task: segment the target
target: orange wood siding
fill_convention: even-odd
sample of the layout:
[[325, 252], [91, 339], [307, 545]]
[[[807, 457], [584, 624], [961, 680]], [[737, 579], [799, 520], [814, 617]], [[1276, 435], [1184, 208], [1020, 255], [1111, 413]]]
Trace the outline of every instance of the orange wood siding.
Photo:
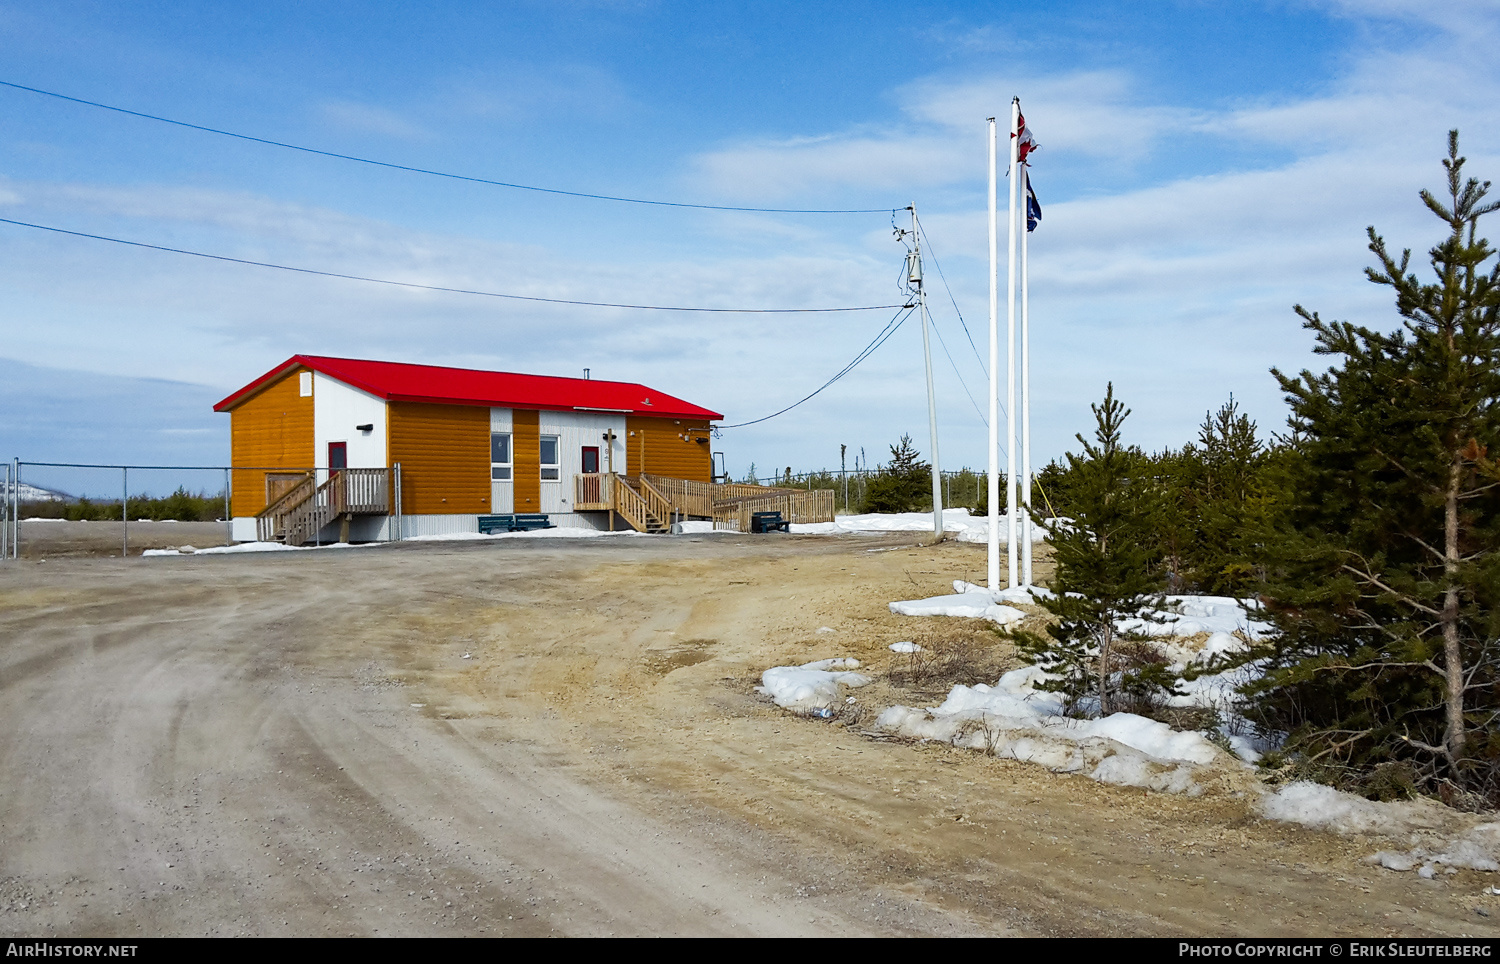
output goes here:
[[490, 512], [490, 416], [488, 407], [398, 402], [388, 404], [388, 452], [391, 463], [401, 462], [402, 512], [409, 514], [486, 514]]
[[266, 507], [265, 468], [312, 469], [316, 463], [314, 448], [314, 397], [300, 397], [300, 373], [309, 369], [300, 368], [273, 382], [230, 410], [232, 466], [256, 466], [254, 470], [235, 470], [232, 479], [232, 515], [242, 517], [254, 516]]
[[534, 410], [512, 410], [514, 498], [514, 511], [520, 513], [535, 513], [541, 511], [540, 490], [540, 449], [539, 412]]
[[706, 483], [711, 482], [712, 470], [711, 444], [695, 440], [709, 437], [709, 422], [627, 416], [627, 462], [630, 476], [646, 473]]

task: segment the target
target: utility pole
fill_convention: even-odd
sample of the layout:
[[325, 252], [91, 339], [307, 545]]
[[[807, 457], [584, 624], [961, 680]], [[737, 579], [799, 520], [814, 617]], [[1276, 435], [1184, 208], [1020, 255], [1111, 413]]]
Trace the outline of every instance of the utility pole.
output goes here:
[[846, 444], [841, 443], [841, 477], [843, 492], [843, 501], [846, 512], [849, 508], [848, 495], [848, 480], [846, 460], [847, 446]]
[[[943, 534], [941, 474], [933, 376], [930, 347], [929, 320], [925, 299], [925, 288], [923, 284], [920, 245], [917, 216], [914, 203], [907, 208], [911, 212], [912, 226], [909, 233], [912, 241], [912, 249], [908, 252], [906, 278], [909, 289], [914, 290], [918, 299], [918, 309], [921, 315], [930, 431], [932, 497], [934, 510], [934, 538], [939, 541]], [[898, 230], [898, 235], [905, 233]]]

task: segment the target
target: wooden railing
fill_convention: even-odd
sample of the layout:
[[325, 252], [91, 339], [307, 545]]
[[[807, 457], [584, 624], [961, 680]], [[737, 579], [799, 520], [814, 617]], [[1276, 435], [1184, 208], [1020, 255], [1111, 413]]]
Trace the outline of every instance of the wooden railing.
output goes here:
[[750, 498], [760, 498], [768, 495], [800, 490], [796, 490], [742, 483], [721, 483], [715, 485], [715, 503], [733, 499]]
[[639, 492], [646, 504], [648, 512], [656, 519], [660, 527], [669, 527], [673, 520], [674, 507], [672, 502], [643, 476], [635, 480]]
[[634, 477], [596, 473], [575, 475], [574, 508], [579, 511], [604, 511], [614, 509], [639, 531], [659, 531], [678, 517], [713, 518], [716, 528], [748, 531], [750, 515], [756, 511], [781, 511], [784, 519], [801, 524], [833, 521], [835, 499], [833, 490], [805, 490], [734, 483], [714, 484], [646, 474]]
[[603, 473], [575, 474], [574, 509], [580, 511], [602, 511], [610, 508], [610, 475]]
[[717, 491], [724, 487], [713, 484], [642, 473], [641, 478], [650, 483], [681, 515], [708, 518], [712, 517], [714, 501], [721, 497]]
[[257, 540], [262, 541], [273, 541], [279, 532], [283, 531], [286, 517], [313, 496], [316, 490], [313, 474], [309, 473], [275, 500], [257, 515]]
[[800, 524], [834, 521], [835, 493], [831, 490], [780, 490], [774, 494], [751, 498], [740, 498], [723, 501], [715, 505], [713, 518], [715, 529], [749, 532], [752, 515], [757, 512], [779, 511], [785, 521]]
[[391, 469], [341, 469], [330, 472], [327, 480], [314, 488], [311, 474], [257, 516], [257, 538], [262, 541], [274, 541], [279, 538], [289, 545], [299, 546], [315, 540], [323, 527], [341, 516], [389, 514], [391, 507]]
[[391, 491], [390, 469], [341, 469], [331, 475], [329, 482], [337, 478], [343, 485], [333, 485], [336, 514], [376, 515], [389, 513], [391, 504]]

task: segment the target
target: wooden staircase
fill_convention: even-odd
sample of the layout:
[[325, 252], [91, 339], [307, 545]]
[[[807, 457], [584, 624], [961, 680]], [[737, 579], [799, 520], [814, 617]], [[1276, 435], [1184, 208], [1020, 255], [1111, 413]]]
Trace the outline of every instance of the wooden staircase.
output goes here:
[[390, 469], [342, 469], [330, 472], [326, 481], [317, 486], [311, 473], [277, 499], [257, 516], [257, 538], [261, 541], [277, 541], [292, 546], [302, 546], [315, 541], [324, 528], [334, 522], [340, 522], [339, 542], [347, 542], [349, 538], [349, 523], [356, 516], [388, 514], [390, 509]]
[[669, 533], [672, 520], [672, 503], [645, 478], [614, 475], [614, 509], [638, 531], [654, 534]]

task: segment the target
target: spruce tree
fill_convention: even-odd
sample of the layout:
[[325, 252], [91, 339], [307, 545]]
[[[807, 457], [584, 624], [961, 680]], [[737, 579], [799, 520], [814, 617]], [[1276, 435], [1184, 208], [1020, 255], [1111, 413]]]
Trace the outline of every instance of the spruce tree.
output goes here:
[[1290, 404], [1293, 442], [1283, 482], [1291, 508], [1276, 547], [1283, 562], [1266, 590], [1278, 631], [1265, 679], [1254, 689], [1267, 724], [1290, 731], [1289, 747], [1308, 761], [1341, 765], [1357, 778], [1383, 763], [1398, 762], [1429, 787], [1461, 788], [1500, 803], [1500, 738], [1495, 735], [1500, 696], [1496, 641], [1500, 634], [1500, 474], [1489, 451], [1500, 443], [1500, 267], [1488, 242], [1476, 235], [1479, 218], [1500, 206], [1484, 200], [1490, 183], [1463, 178], [1456, 130], [1449, 138], [1446, 198], [1422, 191], [1423, 204], [1447, 225], [1446, 237], [1428, 253], [1434, 277], [1424, 282], [1410, 268], [1410, 250], [1395, 258], [1373, 227], [1368, 232], [1376, 266], [1366, 270], [1369, 281], [1392, 288], [1401, 323], [1392, 333], [1321, 318], [1296, 307], [1316, 339], [1315, 352], [1337, 359], [1330, 371], [1290, 378], [1273, 369]]
[[865, 500], [865, 511], [890, 513], [914, 511], [931, 506], [930, 465], [922, 461], [909, 435], [903, 435], [897, 445], [890, 446], [891, 462], [879, 473], [870, 479]]
[[1056, 573], [1052, 587], [1055, 595], [1042, 603], [1058, 620], [1047, 627], [1048, 638], [1018, 632], [1018, 645], [1037, 665], [1060, 677], [1047, 687], [1067, 694], [1075, 708], [1092, 698], [1102, 716], [1117, 711], [1121, 692], [1139, 697], [1146, 691], [1172, 688], [1163, 662], [1135, 661], [1125, 666], [1117, 647], [1121, 639], [1118, 622], [1162, 609], [1165, 604], [1152, 571], [1151, 531], [1156, 520], [1156, 498], [1150, 477], [1139, 470], [1147, 463], [1140, 450], [1121, 445], [1121, 425], [1130, 412], [1113, 396], [1112, 382], [1101, 405], [1091, 405], [1097, 422], [1093, 443], [1077, 435], [1084, 454], [1068, 454], [1072, 523], [1059, 526], [1051, 535]]

